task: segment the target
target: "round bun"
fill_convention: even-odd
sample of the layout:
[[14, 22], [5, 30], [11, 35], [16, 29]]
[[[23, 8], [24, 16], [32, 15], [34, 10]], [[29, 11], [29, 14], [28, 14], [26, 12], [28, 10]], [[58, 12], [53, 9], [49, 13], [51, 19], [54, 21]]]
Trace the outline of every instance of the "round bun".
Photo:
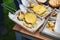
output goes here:
[[60, 0], [49, 0], [49, 2], [50, 6], [55, 7], [60, 7]]

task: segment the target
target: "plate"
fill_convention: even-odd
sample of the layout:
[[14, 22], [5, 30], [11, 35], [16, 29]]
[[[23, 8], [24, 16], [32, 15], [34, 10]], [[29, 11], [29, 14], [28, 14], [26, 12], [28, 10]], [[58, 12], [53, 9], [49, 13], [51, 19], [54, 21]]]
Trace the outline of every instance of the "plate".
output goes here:
[[[46, 25], [45, 27], [42, 32], [41, 30], [41, 34], [42, 33], [52, 37], [59, 38], [60, 38], [60, 34], [54, 31], [49, 30], [47, 27]], [[57, 22], [55, 20], [52, 21]]]
[[44, 23], [45, 19], [41, 20], [40, 18], [37, 18], [37, 25], [34, 26], [34, 28], [29, 28], [24, 25], [23, 26], [23, 21], [21, 21], [17, 19], [18, 15], [18, 13], [22, 10], [19, 10], [17, 11], [13, 14], [9, 12], [9, 13], [8, 17], [13, 21], [20, 25], [22, 26], [20, 27], [22, 27], [28, 31], [32, 33], [36, 32], [38, 29], [39, 28], [40, 28], [43, 23]]
[[45, 7], [47, 11], [45, 15], [43, 16], [41, 16], [36, 13], [35, 13], [32, 9], [28, 8], [29, 9], [32, 11], [33, 11], [34, 15], [35, 14], [39, 17], [43, 19], [44, 18], [48, 16], [50, 13], [51, 15], [51, 13], [53, 9], [52, 8], [48, 6], [43, 5], [41, 5]]
[[45, 27], [41, 33], [51, 36], [51, 37], [60, 38], [60, 34], [59, 34], [55, 32], [51, 31]]
[[[57, 15], [57, 18], [55, 19], [52, 18], [52, 19], [48, 21], [52, 21], [56, 22], [55, 24], [54, 31], [49, 30], [46, 25], [45, 28], [40, 32], [42, 33], [50, 36], [55, 38], [59, 38], [60, 40], [60, 32], [59, 34], [60, 30], [59, 32], [60, 29], [58, 25], [56, 24], [60, 24], [60, 23], [57, 23], [58, 22], [60, 21], [56, 20], [59, 18], [60, 19]], [[58, 10], [57, 11], [60, 15], [60, 11]]]

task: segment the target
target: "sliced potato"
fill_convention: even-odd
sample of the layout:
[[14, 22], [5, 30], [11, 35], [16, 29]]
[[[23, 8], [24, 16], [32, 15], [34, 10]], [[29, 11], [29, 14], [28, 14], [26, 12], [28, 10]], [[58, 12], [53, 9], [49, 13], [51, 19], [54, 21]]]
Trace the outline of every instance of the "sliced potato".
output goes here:
[[24, 14], [20, 12], [18, 16], [19, 21], [20, 20], [23, 20], [24, 18]]
[[55, 22], [50, 21], [50, 23], [49, 21], [47, 25], [46, 25], [49, 30], [54, 31], [55, 23]]
[[31, 24], [29, 24], [24, 21], [24, 25], [29, 28], [33, 28], [33, 25]]

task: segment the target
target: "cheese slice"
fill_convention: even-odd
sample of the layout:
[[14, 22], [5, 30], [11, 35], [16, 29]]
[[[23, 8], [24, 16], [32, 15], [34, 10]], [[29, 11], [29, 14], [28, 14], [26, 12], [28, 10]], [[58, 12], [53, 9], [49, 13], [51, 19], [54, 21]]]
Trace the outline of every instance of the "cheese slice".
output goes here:
[[25, 21], [28, 23], [35, 24], [37, 19], [36, 15], [35, 14], [27, 13], [25, 16]]
[[39, 14], [43, 14], [43, 12], [47, 10], [46, 9], [45, 7], [41, 5], [36, 5], [38, 6], [34, 6], [32, 9], [35, 13], [41, 15]]

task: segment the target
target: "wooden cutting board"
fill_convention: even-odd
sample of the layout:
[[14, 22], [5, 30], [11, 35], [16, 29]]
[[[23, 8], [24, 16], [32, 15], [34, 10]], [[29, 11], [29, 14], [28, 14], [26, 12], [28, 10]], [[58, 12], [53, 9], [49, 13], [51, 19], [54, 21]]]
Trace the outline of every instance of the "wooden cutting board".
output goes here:
[[38, 31], [33, 34], [22, 28], [17, 24], [13, 27], [13, 30], [17, 31], [23, 34], [36, 38], [42, 40], [54, 40], [52, 39], [40, 34], [39, 31]]

